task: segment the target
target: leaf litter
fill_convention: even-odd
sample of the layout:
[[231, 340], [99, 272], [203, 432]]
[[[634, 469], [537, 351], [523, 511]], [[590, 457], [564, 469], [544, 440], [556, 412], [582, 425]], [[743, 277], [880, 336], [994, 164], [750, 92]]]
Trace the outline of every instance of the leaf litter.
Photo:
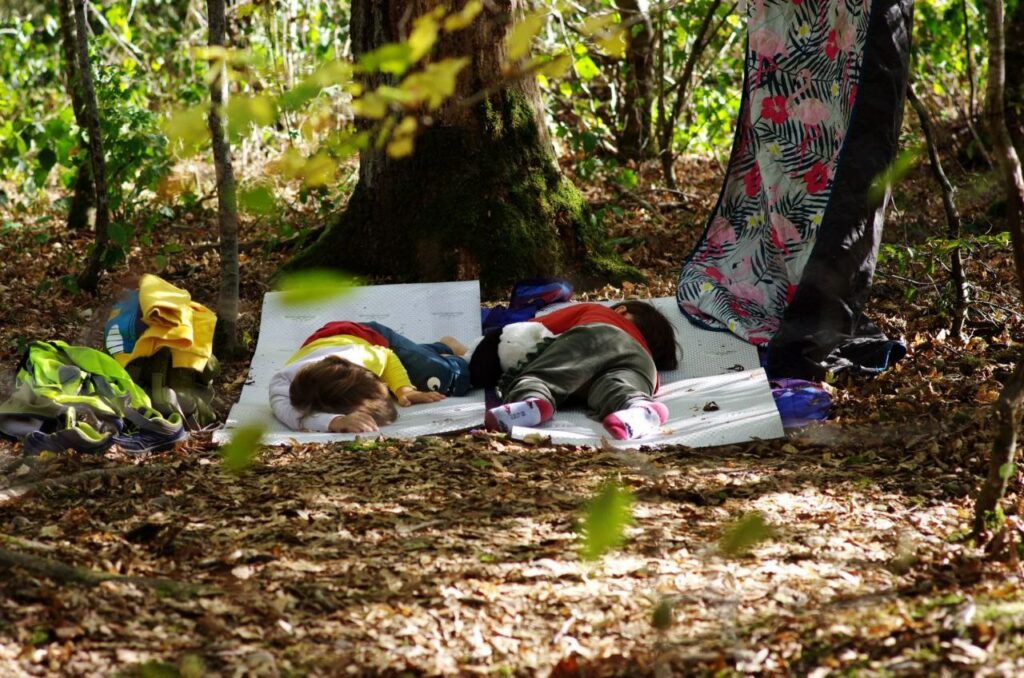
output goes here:
[[[0, 442], [3, 490], [36, 485], [0, 505], [0, 547], [103, 573], [178, 581], [196, 587], [192, 595], [174, 595], [122, 578], [85, 588], [0, 564], [0, 675], [344, 675], [348, 674], [651, 675], [707, 674], [830, 675], [1014, 674], [1024, 671], [1016, 631], [1024, 621], [1017, 568], [989, 561], [962, 537], [992, 439], [989, 404], [1016, 361], [1022, 331], [1017, 303], [1010, 262], [983, 248], [968, 263], [968, 276], [982, 286], [966, 340], [947, 336], [940, 287], [923, 261], [902, 269], [883, 261], [869, 311], [890, 335], [906, 339], [910, 356], [876, 379], [836, 384], [833, 419], [778, 440], [708, 449], [664, 448], [628, 452], [549, 445], [543, 438], [523, 444], [480, 432], [452, 436], [263, 449], [250, 461], [247, 444], [238, 447], [239, 475], [225, 470], [218, 450], [201, 434], [176, 451], [137, 460], [114, 452], [102, 458], [62, 455], [16, 461], [16, 445]], [[45, 283], [63, 276], [66, 259], [54, 241], [16, 232], [5, 242], [0, 284], [11, 303], [0, 306], [0, 390], [9, 388], [19, 346], [27, 339], [56, 337], [94, 345], [108, 302], [127, 279], [112, 275], [91, 303]], [[626, 242], [622, 255], [649, 274], [648, 282], [579, 290], [581, 300], [671, 295], [678, 258], [691, 247], [718, 183], [711, 164], [694, 168], [696, 198], [683, 210], [644, 193], [643, 208], [627, 201], [608, 227]], [[161, 274], [191, 286], [195, 298], [215, 299], [215, 260], [188, 255], [208, 240], [204, 220], [188, 216], [171, 231], [184, 250]], [[614, 510], [597, 523], [621, 529], [621, 544], [590, 563], [580, 558], [580, 519], [611, 478], [629, 498], [629, 521]], [[270, 248], [243, 266], [241, 330], [254, 336], [265, 282], [285, 254]], [[918, 171], [898, 187], [897, 204], [914, 204], [923, 227], [940, 223], [940, 209], [928, 198], [926, 175]], [[223, 413], [245, 382], [246, 362], [226, 363], [220, 386]], [[1019, 514], [1020, 483], [1012, 480], [1007, 512]], [[147, 252], [130, 255], [130, 270], [147, 270]], [[905, 278], [927, 283], [909, 300]], [[973, 211], [980, 214], [992, 196], [980, 191]], [[111, 472], [128, 464], [139, 468], [128, 475]]]

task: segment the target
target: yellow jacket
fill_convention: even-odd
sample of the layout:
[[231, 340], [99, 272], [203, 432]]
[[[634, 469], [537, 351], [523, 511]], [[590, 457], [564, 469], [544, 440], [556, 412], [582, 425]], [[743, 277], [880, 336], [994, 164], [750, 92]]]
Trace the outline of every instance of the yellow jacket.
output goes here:
[[137, 358], [150, 356], [165, 347], [170, 349], [173, 367], [184, 367], [202, 371], [211, 357], [216, 316], [209, 308], [191, 300], [189, 293], [152, 274], [143, 274], [139, 286], [139, 303], [143, 320], [147, 327], [137, 341], [131, 353], [119, 353], [114, 356], [122, 366]]

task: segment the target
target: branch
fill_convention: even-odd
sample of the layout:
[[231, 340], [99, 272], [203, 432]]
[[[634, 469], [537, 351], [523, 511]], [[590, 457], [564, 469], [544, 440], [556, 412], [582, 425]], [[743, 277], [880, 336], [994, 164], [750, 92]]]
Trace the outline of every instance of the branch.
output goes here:
[[[60, 583], [77, 583], [89, 586], [95, 586], [107, 581], [115, 581], [143, 586], [176, 596], [189, 597], [202, 592], [202, 588], [196, 585], [183, 583], [169, 579], [121, 575], [69, 565], [65, 563], [0, 547], [0, 564], [20, 568], [33, 574], [49, 578]], [[17, 540], [0, 534], [0, 542], [12, 542]]]
[[117, 477], [128, 477], [154, 470], [164, 470], [169, 467], [162, 465], [132, 465], [94, 469], [70, 475], [47, 479], [31, 483], [0, 489], [0, 506], [14, 502], [39, 490], [65, 486], [98, 478]]
[[[927, 147], [932, 173], [940, 188], [947, 222], [949, 239], [958, 241], [961, 234], [961, 219], [954, 202], [954, 189], [943, 169], [937, 146], [931, 117], [926, 106], [917, 96], [912, 83], [907, 86], [908, 99], [918, 116]], [[954, 247], [950, 254], [952, 282], [954, 286], [954, 314], [951, 326], [952, 335], [959, 337], [962, 333], [966, 315], [967, 299], [965, 278], [960, 247]]]
[[140, 59], [145, 57], [141, 50], [122, 38], [107, 21], [100, 11], [90, 2], [88, 5], [93, 15], [104, 28], [106, 32], [121, 48], [127, 52], [129, 56], [137, 65], [141, 65]]

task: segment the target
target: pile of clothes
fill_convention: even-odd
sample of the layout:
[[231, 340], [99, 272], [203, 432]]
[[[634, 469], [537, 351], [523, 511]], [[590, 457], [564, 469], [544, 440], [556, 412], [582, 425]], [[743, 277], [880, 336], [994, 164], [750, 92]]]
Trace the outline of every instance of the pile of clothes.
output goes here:
[[0, 407], [0, 436], [23, 441], [25, 454], [67, 450], [98, 453], [116, 445], [130, 454], [169, 449], [188, 438], [188, 431], [212, 422], [212, 379], [218, 369], [212, 350], [216, 316], [210, 309], [192, 300], [189, 293], [152, 274], [142, 276], [138, 289], [127, 291], [115, 305], [104, 332], [105, 352], [60, 341], [37, 341], [30, 344], [17, 370], [15, 392]]

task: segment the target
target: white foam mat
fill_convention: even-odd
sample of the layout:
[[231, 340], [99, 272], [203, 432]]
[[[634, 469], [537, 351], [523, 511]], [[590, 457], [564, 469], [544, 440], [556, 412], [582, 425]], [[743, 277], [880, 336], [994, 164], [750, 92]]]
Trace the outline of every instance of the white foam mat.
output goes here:
[[[320, 303], [292, 306], [282, 303], [282, 293], [273, 292], [265, 294], [258, 342], [250, 366], [249, 377], [236, 404], [232, 407], [224, 428], [214, 432], [213, 441], [219, 444], [227, 442], [237, 426], [254, 423], [266, 426], [264, 444], [314, 443], [365, 438], [368, 434], [299, 432], [288, 429], [273, 416], [269, 403], [268, 381], [286, 362], [306, 338], [327, 322], [342, 320], [380, 322], [416, 342], [432, 342], [447, 334], [466, 342], [481, 334], [479, 285], [477, 281], [454, 282], [372, 286], [356, 288], [345, 294]], [[397, 422], [381, 428], [381, 434], [390, 437], [412, 437], [460, 430], [483, 425], [484, 395], [482, 390], [475, 390], [463, 397], [450, 397], [440, 402], [399, 408]]]
[[610, 438], [598, 421], [590, 418], [580, 408], [563, 408], [541, 427], [516, 427], [510, 435], [521, 440], [536, 437], [550, 437], [555, 444], [600, 445], [605, 438], [608, 444], [618, 447], [629, 447], [680, 444], [693, 447], [712, 446], [780, 437], [784, 435], [781, 419], [773, 399], [766, 374], [760, 367], [756, 348], [730, 333], [705, 330], [694, 326], [680, 312], [673, 296], [648, 300], [673, 323], [682, 353], [679, 369], [661, 373], [661, 387], [656, 398], [669, 407], [669, 419], [659, 434], [633, 441], [616, 441]]

